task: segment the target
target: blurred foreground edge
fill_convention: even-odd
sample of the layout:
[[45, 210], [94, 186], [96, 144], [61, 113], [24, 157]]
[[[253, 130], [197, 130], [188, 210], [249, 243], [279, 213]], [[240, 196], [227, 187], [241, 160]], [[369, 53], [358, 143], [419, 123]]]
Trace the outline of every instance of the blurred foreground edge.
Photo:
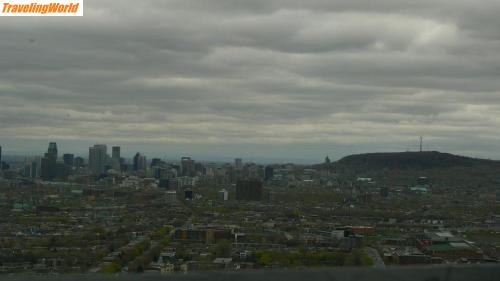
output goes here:
[[162, 275], [158, 273], [130, 274], [117, 274], [113, 275], [99, 274], [71, 275], [21, 276], [9, 276], [5, 275], [0, 277], [1, 280], [121, 280], [146, 280], [150, 281], [159, 280], [200, 280], [210, 281], [229, 280], [248, 281], [252, 280], [287, 281], [304, 280], [311, 281], [315, 280], [322, 281], [330, 280], [377, 281], [484, 281], [500, 281], [500, 265], [496, 264], [489, 265], [461, 265], [439, 266], [419, 266], [376, 268], [349, 268], [327, 269], [306, 269], [300, 270], [296, 269], [282, 270], [265, 270], [230, 272], [203, 272], [181, 273]]

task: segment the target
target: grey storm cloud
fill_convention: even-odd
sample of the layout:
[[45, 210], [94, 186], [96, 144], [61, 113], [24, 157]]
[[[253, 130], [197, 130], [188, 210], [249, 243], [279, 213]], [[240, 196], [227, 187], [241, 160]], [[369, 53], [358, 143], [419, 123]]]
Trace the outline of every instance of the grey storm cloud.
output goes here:
[[421, 134], [429, 143], [427, 148], [478, 156], [499, 157], [500, 137], [496, 132], [500, 124], [500, 2], [496, 0], [455, 0], [429, 1], [383, 0], [379, 1], [285, 0], [169, 0], [123, 1], [85, 1], [84, 17], [58, 18], [0, 18], [0, 142], [19, 152], [31, 144], [53, 140], [88, 144], [96, 142], [125, 144], [138, 149], [145, 144], [152, 152], [168, 148], [168, 154], [176, 150], [207, 155], [216, 154], [313, 160], [328, 154], [336, 156], [373, 150], [407, 150]]

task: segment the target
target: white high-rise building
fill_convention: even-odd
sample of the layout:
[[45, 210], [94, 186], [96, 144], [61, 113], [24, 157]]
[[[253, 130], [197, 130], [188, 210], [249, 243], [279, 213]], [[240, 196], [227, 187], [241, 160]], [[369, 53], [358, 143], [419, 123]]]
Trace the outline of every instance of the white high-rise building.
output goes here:
[[229, 196], [229, 194], [227, 190], [225, 189], [223, 189], [219, 191], [219, 198], [224, 201], [227, 201]]
[[94, 174], [99, 174], [105, 172], [105, 168], [107, 161], [107, 149], [106, 145], [102, 144], [97, 144], [92, 147], [89, 148], [89, 170]]

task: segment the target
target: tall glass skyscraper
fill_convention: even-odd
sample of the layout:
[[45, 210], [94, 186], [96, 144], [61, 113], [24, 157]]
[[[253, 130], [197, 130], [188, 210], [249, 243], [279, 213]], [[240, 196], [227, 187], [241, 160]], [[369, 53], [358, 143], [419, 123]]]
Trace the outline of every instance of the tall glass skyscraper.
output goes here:
[[107, 159], [107, 146], [103, 144], [97, 144], [92, 147], [89, 148], [89, 170], [94, 174], [99, 174], [105, 172], [105, 168]]

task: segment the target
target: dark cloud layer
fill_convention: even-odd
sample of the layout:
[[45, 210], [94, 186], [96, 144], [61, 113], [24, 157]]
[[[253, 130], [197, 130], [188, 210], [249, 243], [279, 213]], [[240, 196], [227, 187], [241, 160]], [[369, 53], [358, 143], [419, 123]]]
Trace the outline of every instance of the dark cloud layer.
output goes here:
[[85, 147], [95, 142], [115, 143], [153, 153], [175, 155], [189, 153], [201, 155], [239, 156], [313, 160], [328, 154], [338, 157], [346, 154], [374, 150], [398, 150], [413, 149], [418, 135], [425, 136], [427, 148], [500, 159], [500, 136], [496, 133], [500, 123], [500, 16], [500, 4], [497, 0], [469, 1], [458, 0], [426, 1], [386, 0], [382, 1], [280, 0], [157, 0], [136, 2], [124, 1], [85, 1], [85, 16], [81, 18], [0, 18], [0, 142], [11, 151], [41, 149], [49, 139], [59, 141], [69, 150], [85, 151]]

